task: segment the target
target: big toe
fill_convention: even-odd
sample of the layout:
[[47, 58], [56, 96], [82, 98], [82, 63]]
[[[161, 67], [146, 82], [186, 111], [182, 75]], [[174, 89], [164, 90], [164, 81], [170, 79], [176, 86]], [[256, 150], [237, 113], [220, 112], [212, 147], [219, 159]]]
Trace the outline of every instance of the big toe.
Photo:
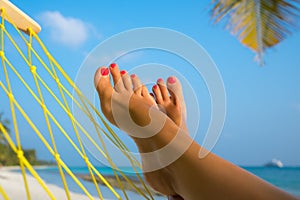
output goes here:
[[170, 93], [172, 102], [176, 105], [179, 105], [181, 107], [181, 111], [182, 111], [184, 118], [186, 115], [186, 108], [183, 94], [182, 89], [181, 83], [180, 82], [176, 77], [172, 76], [167, 79], [167, 86], [169, 93]]
[[95, 87], [98, 93], [100, 100], [102, 110], [104, 113], [105, 114], [110, 112], [111, 96], [112, 96], [113, 88], [110, 82], [109, 69], [105, 67], [100, 67], [96, 72], [94, 77], [94, 81]]

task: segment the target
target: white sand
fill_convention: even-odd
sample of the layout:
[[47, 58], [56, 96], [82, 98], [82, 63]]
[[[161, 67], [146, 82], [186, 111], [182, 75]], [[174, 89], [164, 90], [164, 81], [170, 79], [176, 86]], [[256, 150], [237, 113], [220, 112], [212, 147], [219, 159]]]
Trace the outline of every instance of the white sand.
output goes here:
[[[27, 199], [22, 174], [17, 172], [11, 171], [14, 168], [8, 167], [1, 167], [0, 170], [0, 184], [5, 191], [8, 196], [11, 200], [26, 199]], [[27, 180], [28, 180], [31, 197], [32, 200], [42, 200], [50, 199], [50, 198], [45, 191], [36, 180], [33, 176], [29, 175], [27, 175]], [[48, 184], [46, 183], [49, 189], [56, 198], [60, 200], [67, 199], [65, 193], [64, 189], [52, 184]], [[72, 199], [78, 199], [82, 200], [89, 199], [85, 195], [72, 192], [70, 192], [71, 198]], [[0, 193], [0, 200], [4, 199]], [[99, 199], [95, 197], [94, 197], [94, 199]]]
[[[10, 200], [23, 200], [27, 199], [23, 178], [20, 172], [20, 167], [0, 167], [0, 186], [4, 189], [8, 196]], [[40, 170], [38, 173], [43, 179], [49, 189], [57, 200], [62, 200], [67, 199], [63, 186], [61, 182], [60, 175], [56, 172], [52, 172]], [[45, 191], [36, 180], [35, 178], [27, 173], [27, 178], [29, 186], [31, 198], [33, 200], [45, 200], [50, 198]], [[85, 200], [89, 199], [72, 179], [70, 176], [65, 176], [70, 191], [71, 199], [78, 200]], [[94, 199], [99, 199], [97, 192], [93, 183], [86, 181], [80, 181], [84, 186], [90, 193]], [[104, 186], [100, 185], [99, 186], [102, 194], [105, 199], [117, 199], [108, 188]], [[131, 191], [127, 191], [128, 198], [131, 200], [139, 200], [144, 198], [140, 196], [136, 193]], [[166, 200], [166, 197], [162, 196], [153, 196], [155, 200]], [[121, 189], [115, 189], [118, 194], [121, 195], [121, 198], [126, 199], [122, 193]], [[4, 199], [0, 193], [0, 200]], [[45, 166], [39, 167], [34, 168], [45, 168]]]

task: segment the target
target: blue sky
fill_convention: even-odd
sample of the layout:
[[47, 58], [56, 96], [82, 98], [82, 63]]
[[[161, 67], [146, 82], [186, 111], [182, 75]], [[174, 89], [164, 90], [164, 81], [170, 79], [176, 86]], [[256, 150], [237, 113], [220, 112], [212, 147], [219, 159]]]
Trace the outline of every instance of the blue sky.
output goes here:
[[[17, 0], [12, 2], [41, 24], [42, 30], [39, 35], [53, 55], [71, 77], [75, 79], [77, 72], [88, 53], [102, 41], [120, 32], [135, 28], [150, 27], [160, 27], [176, 30], [194, 39], [205, 49], [217, 65], [223, 80], [226, 91], [227, 101], [227, 115], [223, 131], [219, 140], [214, 149], [215, 153], [226, 159], [240, 165], [261, 165], [273, 158], [277, 158], [287, 165], [300, 165], [300, 78], [299, 58], [300, 44], [300, 31], [296, 32], [274, 48], [267, 51], [265, 58], [265, 67], [260, 67], [254, 60], [254, 53], [239, 43], [236, 38], [227, 31], [222, 24], [214, 25], [209, 14], [209, 1], [188, 1], [180, 2], [151, 0], [153, 1], [106, 1], [100, 2], [95, 0], [82, 2], [72, 1], [39, 1], [33, 0], [29, 2]], [[185, 72], [186, 63], [172, 55], [156, 51], [147, 50], [126, 55], [119, 61], [125, 69], [144, 63], [162, 63], [173, 67], [188, 79], [197, 79], [191, 73]], [[209, 95], [203, 81], [199, 79], [199, 84], [193, 84], [193, 88], [196, 92], [200, 101], [201, 115], [200, 130], [204, 132], [208, 125], [210, 117], [210, 104]], [[38, 158], [46, 158], [50, 157], [41, 147], [25, 137], [23, 145], [28, 148], [38, 148]], [[75, 165], [82, 164], [75, 158], [69, 158], [74, 153], [70, 150], [66, 150], [65, 156], [68, 163]], [[9, 116], [9, 109], [1, 104], [1, 109]], [[128, 138], [124, 137], [125, 143], [132, 147], [133, 144]], [[202, 141], [204, 136], [199, 133], [196, 138], [198, 142]]]

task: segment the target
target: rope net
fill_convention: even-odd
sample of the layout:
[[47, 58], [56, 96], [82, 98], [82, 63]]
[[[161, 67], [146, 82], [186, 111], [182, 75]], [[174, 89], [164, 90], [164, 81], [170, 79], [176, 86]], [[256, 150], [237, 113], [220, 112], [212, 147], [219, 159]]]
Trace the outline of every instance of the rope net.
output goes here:
[[[86, 98], [68, 75], [49, 52], [44, 44], [36, 33], [29, 28], [26, 34], [19, 30], [7, 14], [3, 8], [1, 14], [0, 37], [1, 44], [0, 53], [2, 67], [0, 74], [1, 106], [6, 106], [10, 108], [13, 127], [13, 136], [9, 134], [4, 125], [0, 123], [0, 132], [18, 158], [27, 197], [27, 199], [31, 199], [30, 186], [27, 179], [29, 173], [33, 176], [51, 199], [57, 199], [40, 176], [38, 172], [25, 157], [22, 142], [28, 136], [28, 132], [33, 132], [41, 144], [35, 144], [43, 147], [55, 160], [65, 192], [66, 199], [71, 199], [70, 188], [65, 176], [69, 176], [89, 199], [94, 198], [84, 185], [81, 179], [76, 176], [65, 162], [62, 155], [64, 148], [59, 146], [60, 141], [56, 139], [58, 134], [63, 135], [66, 140], [84, 162], [97, 192], [98, 199], [104, 199], [103, 195], [97, 182], [99, 179], [109, 189], [116, 199], [128, 199], [127, 191], [121, 180], [125, 180], [135, 192], [139, 194], [141, 198], [148, 199], [153, 199], [152, 193], [145, 183], [138, 170], [141, 166], [139, 162], [130, 152], [125, 145], [116, 134], [109, 126], [103, 117], [90, 101]], [[106, 159], [113, 171], [119, 190], [117, 191], [112, 185], [91, 162], [88, 158], [86, 149], [82, 140], [83, 135], [89, 141], [100, 154]], [[123, 154], [130, 162], [141, 187], [137, 187], [136, 183], [132, 182], [116, 165], [111, 158], [106, 146], [104, 139], [107, 139], [120, 149]], [[99, 141], [90, 136], [90, 130], [86, 130], [83, 124], [80, 123], [71, 112], [71, 102], [82, 111], [94, 126], [94, 131], [97, 133]], [[10, 198], [0, 184], [0, 194], [5, 200]], [[61, 111], [58, 116], [52, 111], [59, 108]], [[26, 127], [21, 127], [17, 125], [21, 120], [23, 125], [26, 121]], [[42, 117], [36, 117], [36, 112], [42, 112]], [[79, 98], [74, 98], [71, 91], [73, 91]], [[64, 114], [68, 120], [60, 120]], [[19, 91], [22, 86], [22, 92], [15, 92], [16, 87]], [[46, 129], [40, 127], [44, 122]], [[10, 23], [5, 23], [7, 18]], [[5, 94], [7, 98], [5, 102]], [[94, 116], [98, 116], [96, 120]], [[72, 128], [65, 128], [68, 126]]]

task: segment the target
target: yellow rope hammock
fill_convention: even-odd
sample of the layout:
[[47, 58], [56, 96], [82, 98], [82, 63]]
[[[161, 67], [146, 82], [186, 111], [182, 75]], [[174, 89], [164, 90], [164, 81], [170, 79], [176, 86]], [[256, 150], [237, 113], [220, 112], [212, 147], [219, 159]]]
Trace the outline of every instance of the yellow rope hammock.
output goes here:
[[[43, 188], [51, 199], [55, 199], [55, 197], [46, 184], [25, 157], [23, 151], [20, 136], [20, 134], [24, 134], [18, 125], [18, 113], [23, 117], [39, 139], [55, 159], [67, 199], [71, 199], [68, 185], [65, 177], [67, 173], [81, 189], [89, 199], [94, 199], [90, 193], [72, 171], [65, 163], [59, 152], [55, 138], [54, 129], [58, 129], [82, 159], [85, 163], [97, 192], [99, 198], [103, 200], [103, 196], [97, 182], [97, 179], [101, 180], [110, 190], [117, 199], [121, 199], [121, 195], [117, 192], [105, 178], [93, 165], [89, 160], [79, 132], [81, 132], [102, 155], [107, 160], [114, 171], [115, 177], [125, 199], [129, 199], [120, 178], [127, 181], [130, 186], [143, 198], [148, 199], [154, 198], [144, 182], [137, 169], [141, 167], [139, 162], [134, 156], [130, 154], [128, 149], [109, 126], [98, 111], [93, 105], [82, 93], [66, 73], [49, 52], [39, 37], [34, 29], [30, 28], [24, 30], [27, 34], [21, 31], [19, 25], [15, 23], [13, 19], [3, 7], [1, 13], [0, 38], [1, 43], [0, 54], [5, 81], [0, 80], [0, 89], [8, 96], [15, 136], [15, 142], [0, 122], [0, 130], [10, 147], [18, 157], [24, 183], [27, 199], [31, 199], [30, 190], [30, 185], [28, 184], [26, 170], [27, 169]], [[37, 104], [42, 110], [47, 127], [47, 131], [40, 131], [37, 124], [24, 109], [14, 95], [13, 85], [11, 79], [12, 75], [18, 79], [26, 90], [33, 98]], [[137, 177], [144, 189], [140, 189], [115, 165], [110, 156], [104, 141], [104, 137], [110, 140], [114, 145], [118, 147], [131, 164], [136, 173]], [[84, 128], [71, 112], [69, 101], [72, 101], [89, 119], [92, 123], [101, 143], [101, 146], [90, 136], [89, 131]], [[49, 94], [68, 117], [73, 127], [72, 131], [67, 132], [49, 109], [50, 104], [45, 103]], [[23, 64], [18, 64], [17, 69], [14, 65], [11, 56], [6, 55], [7, 47], [16, 49], [17, 55], [13, 55], [13, 60], [18, 56], [22, 59]], [[56, 83], [56, 90], [50, 86], [43, 78], [43, 74], [38, 73], [41, 66]], [[28, 77], [24, 77], [19, 71], [25, 67], [31, 72], [34, 87], [28, 83]], [[0, 194], [5, 200], [10, 199], [0, 184]], [[105, 127], [101, 127], [99, 123], [94, 119], [93, 115], [97, 116]], [[70, 92], [72, 90], [79, 96], [79, 100], [75, 99]], [[13, 36], [9, 33], [13, 31], [17, 33]], [[50, 137], [50, 142], [47, 141], [46, 134]], [[78, 141], [74, 141], [71, 136], [75, 136]], [[43, 51], [38, 54], [37, 49]], [[16, 40], [15, 35], [19, 36]], [[1, 99], [5, 97], [1, 96]], [[9, 21], [9, 23], [4, 22]]]

